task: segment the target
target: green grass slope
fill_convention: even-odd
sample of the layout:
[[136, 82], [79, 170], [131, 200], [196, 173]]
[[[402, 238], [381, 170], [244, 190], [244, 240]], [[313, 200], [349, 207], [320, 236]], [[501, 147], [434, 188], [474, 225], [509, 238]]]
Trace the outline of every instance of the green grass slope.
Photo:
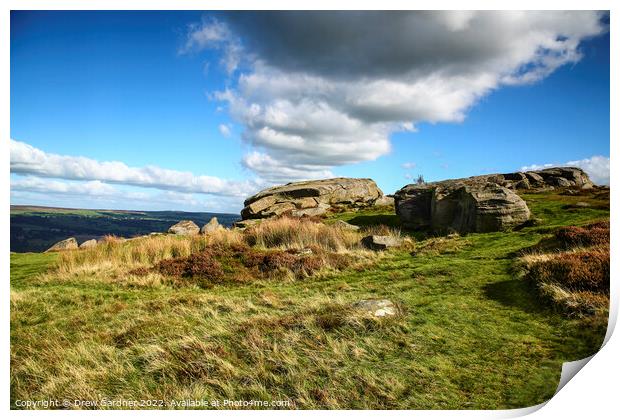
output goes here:
[[[54, 254], [11, 254], [11, 400], [67, 399], [96, 400], [103, 398], [137, 400], [287, 400], [294, 408], [494, 409], [532, 406], [551, 398], [557, 386], [562, 362], [583, 358], [599, 350], [605, 331], [584, 328], [581, 320], [567, 318], [549, 309], [523, 281], [517, 280], [512, 271], [515, 253], [540, 241], [555, 227], [609, 219], [608, 207], [593, 198], [531, 193], [526, 197], [534, 216], [541, 219], [539, 225], [507, 233], [474, 234], [450, 239], [427, 238], [417, 243], [416, 252], [392, 251], [370, 268], [358, 271], [352, 269], [292, 282], [257, 281], [249, 284], [215, 286], [206, 290], [195, 287], [135, 286], [95, 282], [86, 273], [70, 282], [40, 281], [37, 275], [53, 263]], [[398, 303], [405, 313], [400, 317], [373, 322], [350, 322], [346, 304], [367, 298], [388, 298]], [[343, 213], [334, 217], [363, 225], [379, 223], [398, 225], [394, 215], [382, 213]], [[591, 207], [571, 207], [575, 202], [591, 201]]]

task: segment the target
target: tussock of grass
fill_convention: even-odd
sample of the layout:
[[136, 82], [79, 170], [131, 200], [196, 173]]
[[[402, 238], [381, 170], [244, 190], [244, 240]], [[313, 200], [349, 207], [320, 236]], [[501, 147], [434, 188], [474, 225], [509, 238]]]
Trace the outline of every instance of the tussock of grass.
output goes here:
[[360, 249], [361, 234], [356, 231], [347, 230], [335, 225], [329, 225], [309, 219], [284, 217], [276, 219], [268, 220], [248, 229], [245, 235], [246, 240], [249, 245], [261, 248], [300, 249], [311, 247], [317, 247], [327, 251], [340, 252], [353, 249]]

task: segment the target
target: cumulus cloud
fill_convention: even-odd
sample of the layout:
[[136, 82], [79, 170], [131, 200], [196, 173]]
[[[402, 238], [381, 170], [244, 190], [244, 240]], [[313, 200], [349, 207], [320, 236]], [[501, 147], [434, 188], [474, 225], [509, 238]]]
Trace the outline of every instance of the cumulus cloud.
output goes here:
[[[582, 40], [606, 31], [599, 13], [583, 11], [543, 11], [521, 12], [508, 11], [450, 12], [317, 12], [230, 12], [191, 26], [183, 50], [194, 51], [207, 48], [221, 50], [229, 72], [237, 70], [241, 62], [248, 64], [233, 79], [229, 89], [213, 94], [214, 98], [228, 104], [231, 115], [245, 127], [242, 138], [255, 150], [243, 160], [246, 167], [258, 171], [262, 166], [253, 165], [260, 155], [263, 161], [270, 159], [302, 178], [330, 170], [335, 166], [372, 160], [391, 152], [389, 135], [395, 131], [414, 130], [418, 122], [460, 122], [480, 98], [501, 86], [529, 83], [542, 79], [559, 67], [580, 60], [579, 44]], [[305, 167], [311, 167], [309, 175], [298, 172]]]
[[577, 167], [583, 169], [588, 174], [590, 178], [595, 184], [604, 185], [610, 185], [610, 158], [603, 156], [592, 156], [592, 157], [579, 160], [575, 160], [560, 164], [553, 163], [541, 164], [537, 164], [521, 167], [521, 171], [537, 170], [557, 166], [562, 166]]
[[290, 162], [282, 162], [266, 154], [255, 151], [244, 156], [242, 160], [242, 165], [255, 173], [263, 179], [269, 180], [273, 183], [286, 183], [292, 180], [332, 178], [334, 175], [331, 171], [320, 165], [293, 164]]
[[401, 165], [403, 169], [412, 169], [416, 167], [417, 166], [416, 163], [412, 162], [406, 162]]
[[131, 167], [121, 162], [115, 161], [102, 162], [85, 157], [61, 155], [48, 153], [22, 142], [10, 139], [10, 168], [12, 173], [23, 175], [35, 175], [41, 177], [71, 180], [93, 181], [99, 184], [90, 184], [91, 188], [96, 186], [102, 191], [104, 184], [119, 184], [189, 193], [213, 194], [223, 196], [246, 197], [256, 192], [261, 186], [260, 181], [231, 181], [211, 176], [195, 175], [190, 172], [185, 172], [161, 168], [157, 166]]

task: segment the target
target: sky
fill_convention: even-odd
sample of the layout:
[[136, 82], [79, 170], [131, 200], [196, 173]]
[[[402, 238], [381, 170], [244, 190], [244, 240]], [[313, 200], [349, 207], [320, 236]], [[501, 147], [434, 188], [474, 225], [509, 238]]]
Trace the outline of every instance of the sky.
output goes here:
[[86, 208], [239, 212], [244, 199], [268, 186], [299, 180], [340, 176], [373, 178], [387, 195], [422, 176], [428, 181], [562, 165], [581, 166], [597, 184], [609, 184], [610, 124], [609, 19], [604, 13], [586, 11], [506, 12], [329, 12], [11, 11], [11, 203]]

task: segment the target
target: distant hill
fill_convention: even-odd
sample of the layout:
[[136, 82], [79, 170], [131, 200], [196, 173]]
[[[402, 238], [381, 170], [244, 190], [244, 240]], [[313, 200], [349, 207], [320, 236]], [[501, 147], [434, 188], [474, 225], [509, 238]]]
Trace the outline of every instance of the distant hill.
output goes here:
[[10, 248], [12, 252], [37, 252], [44, 251], [57, 241], [73, 236], [80, 242], [93, 238], [97, 238], [106, 235], [116, 235], [128, 238], [153, 232], [164, 232], [173, 224], [185, 219], [191, 220], [200, 225], [207, 223], [214, 215], [222, 225], [229, 226], [241, 218], [236, 214], [201, 212], [105, 210], [60, 208], [23, 205], [12, 205], [10, 213], [11, 221]]

